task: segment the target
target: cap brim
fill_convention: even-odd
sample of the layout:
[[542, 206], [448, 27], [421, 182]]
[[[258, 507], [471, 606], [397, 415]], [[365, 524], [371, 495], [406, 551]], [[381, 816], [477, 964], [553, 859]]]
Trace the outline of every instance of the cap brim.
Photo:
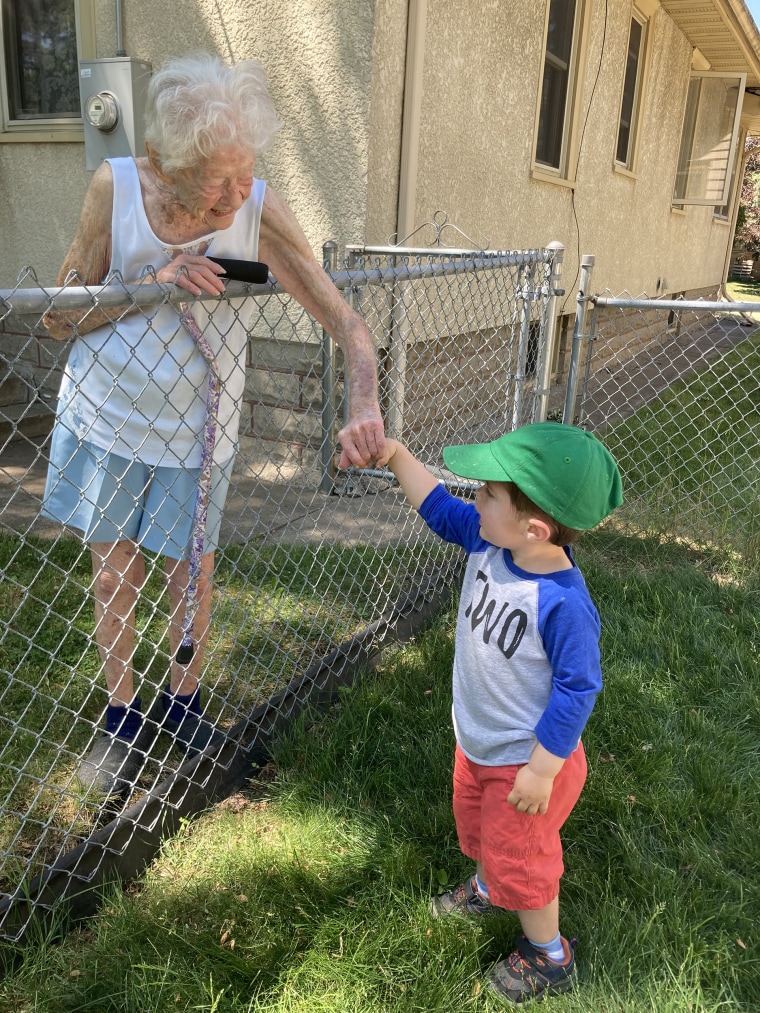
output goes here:
[[443, 448], [443, 458], [447, 468], [454, 474], [465, 478], [482, 481], [510, 481], [511, 478], [503, 464], [496, 459], [489, 444], [452, 446]]

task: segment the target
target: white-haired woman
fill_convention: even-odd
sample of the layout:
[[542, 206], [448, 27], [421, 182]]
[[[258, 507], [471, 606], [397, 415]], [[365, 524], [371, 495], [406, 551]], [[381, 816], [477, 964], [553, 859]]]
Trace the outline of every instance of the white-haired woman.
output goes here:
[[[208, 631], [214, 554], [236, 446], [245, 363], [246, 331], [239, 300], [193, 304], [193, 315], [213, 346], [222, 386], [193, 632], [196, 649], [189, 665], [177, 663], [187, 596], [192, 517], [201, 462], [208, 366], [190, 333], [169, 304], [150, 311], [93, 309], [77, 318], [51, 311], [45, 323], [54, 338], [74, 337], [60, 394], [43, 513], [81, 530], [91, 549], [95, 603], [95, 633], [109, 694], [104, 731], [78, 766], [78, 778], [104, 795], [124, 794], [138, 777], [158, 726], [145, 720], [133, 684], [136, 603], [145, 579], [144, 549], [164, 555], [171, 610], [169, 635], [172, 659], [168, 686], [150, 715], [174, 733], [191, 755], [207, 746], [214, 728], [203, 716], [198, 681]], [[351, 397], [349, 421], [340, 434], [343, 464], [366, 465], [383, 452], [384, 437], [378, 402], [374, 348], [364, 321], [347, 306], [316, 261], [301, 228], [282, 197], [254, 176], [256, 158], [280, 128], [259, 63], [247, 60], [230, 67], [208, 54], [168, 61], [151, 79], [146, 114], [146, 157], [109, 159], [96, 170], [57, 283], [99, 284], [114, 270], [128, 283], [137, 283], [151, 266], [158, 281], [182, 287], [193, 295], [220, 296], [225, 290], [222, 268], [204, 255], [265, 262], [282, 286], [332, 335], [344, 352]]]

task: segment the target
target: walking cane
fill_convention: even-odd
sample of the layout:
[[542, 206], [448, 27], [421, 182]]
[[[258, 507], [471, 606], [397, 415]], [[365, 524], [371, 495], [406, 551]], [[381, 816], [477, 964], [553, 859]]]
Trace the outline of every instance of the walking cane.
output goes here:
[[[179, 304], [181, 322], [195, 342], [200, 353], [208, 365], [209, 373], [201, 448], [201, 464], [192, 522], [192, 532], [189, 563], [189, 574], [181, 642], [176, 654], [175, 662], [184, 666], [189, 665], [194, 655], [193, 626], [199, 606], [198, 587], [204, 550], [207, 516], [218, 421], [218, 412], [222, 383], [215, 354], [201, 330], [188, 304], [183, 302]], [[226, 279], [246, 282], [250, 284], [265, 284], [268, 278], [268, 267], [263, 263], [208, 257], [225, 269]]]

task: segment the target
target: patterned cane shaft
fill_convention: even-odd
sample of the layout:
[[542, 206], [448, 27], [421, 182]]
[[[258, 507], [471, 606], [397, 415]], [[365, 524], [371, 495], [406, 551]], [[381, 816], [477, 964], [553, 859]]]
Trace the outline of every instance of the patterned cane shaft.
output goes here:
[[194, 654], [193, 629], [195, 618], [199, 607], [198, 586], [204, 550], [208, 505], [210, 494], [214, 451], [218, 420], [218, 412], [221, 390], [221, 380], [214, 353], [187, 304], [182, 303], [180, 307], [180, 319], [191, 336], [209, 367], [209, 376], [204, 424], [202, 433], [201, 464], [193, 516], [188, 581], [182, 640], [175, 659], [181, 664], [189, 664]]

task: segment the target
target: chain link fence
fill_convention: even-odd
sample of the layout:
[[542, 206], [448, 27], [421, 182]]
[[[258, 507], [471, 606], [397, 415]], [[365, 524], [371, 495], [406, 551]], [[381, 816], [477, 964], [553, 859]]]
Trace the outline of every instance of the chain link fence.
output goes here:
[[[68, 347], [45, 336], [44, 313], [130, 305], [150, 329], [155, 307], [176, 305], [177, 293], [155, 285], [128, 287], [115, 278], [99, 289], [42, 289], [30, 270], [12, 291], [0, 292], [2, 351], [0, 450], [0, 939], [19, 940], [34, 918], [67, 901], [74, 914], [90, 911], [105, 880], [134, 875], [185, 817], [230, 792], [267, 758], [270, 741], [308, 708], [325, 708], [340, 687], [372, 664], [384, 642], [406, 636], [443, 605], [460, 575], [461, 554], [428, 534], [386, 471], [342, 472], [337, 467], [336, 439], [349, 399], [340, 350], [274, 281], [260, 287], [229, 282], [227, 298], [248, 331], [239, 445], [221, 530], [202, 683], [208, 712], [220, 734], [211, 748], [189, 761], [160, 720], [140, 779], [126, 798], [105, 801], [77, 782], [76, 766], [100, 733], [108, 695], [96, 638], [90, 551], [75, 532], [41, 516], [51, 424]], [[440, 469], [443, 445], [487, 439], [546, 417], [594, 430], [621, 463], [626, 502], [607, 524], [625, 534], [653, 533], [720, 545], [750, 559], [757, 558], [760, 418], [760, 304], [591, 296], [593, 258], [583, 258], [576, 318], [560, 318], [562, 250], [557, 243], [542, 251], [486, 253], [471, 250], [351, 247], [339, 270], [336, 244], [325, 244], [325, 268], [370, 328], [377, 349], [382, 406], [388, 432], [400, 438], [452, 488], [466, 495], [471, 487]], [[134, 670], [146, 713], [163, 690], [172, 655], [166, 634], [170, 611], [161, 559], [150, 555], [136, 619]], [[208, 333], [214, 332], [214, 310], [206, 304]]]
[[[598, 433], [618, 460], [624, 480], [625, 503], [609, 523], [628, 533], [650, 532], [730, 549], [750, 561], [758, 557], [760, 538], [760, 304], [701, 300], [613, 297], [606, 295], [580, 297], [562, 418]], [[593, 258], [587, 257], [581, 278], [581, 293], [590, 291]]]
[[[50, 448], [49, 435], [68, 346], [47, 336], [42, 316], [127, 306], [150, 332], [157, 309], [177, 308], [178, 292], [153, 284], [128, 286], [115, 277], [99, 288], [44, 289], [30, 269], [13, 290], [0, 292], [2, 352], [0, 447], [0, 938], [20, 940], [33, 918], [65, 900], [84, 913], [106, 879], [134, 875], [181, 819], [235, 788], [256, 763], [265, 763], [270, 741], [308, 707], [324, 707], [388, 639], [403, 636], [445, 599], [460, 572], [461, 554], [428, 534], [387, 472], [339, 472], [335, 442], [349, 399], [340, 350], [274, 281], [260, 286], [229, 282], [225, 299], [247, 331], [239, 445], [217, 549], [210, 624], [201, 680], [207, 714], [220, 734], [206, 751], [188, 761], [159, 717], [141, 776], [128, 796], [105, 801], [76, 778], [77, 766], [101, 732], [107, 700], [103, 663], [97, 647], [90, 551], [75, 531], [40, 515]], [[468, 250], [352, 247], [339, 271], [336, 247], [326, 244], [326, 269], [370, 327], [378, 353], [382, 406], [390, 434], [402, 437], [431, 469], [439, 469], [444, 444], [495, 438], [508, 429], [546, 417], [550, 402], [553, 348], [562, 259], [558, 243], [543, 251], [485, 253]], [[149, 553], [136, 613], [133, 667], [147, 722], [152, 720], [173, 656], [166, 634], [171, 612], [161, 558]], [[206, 302], [198, 315], [206, 333], [219, 340], [216, 305]]]

